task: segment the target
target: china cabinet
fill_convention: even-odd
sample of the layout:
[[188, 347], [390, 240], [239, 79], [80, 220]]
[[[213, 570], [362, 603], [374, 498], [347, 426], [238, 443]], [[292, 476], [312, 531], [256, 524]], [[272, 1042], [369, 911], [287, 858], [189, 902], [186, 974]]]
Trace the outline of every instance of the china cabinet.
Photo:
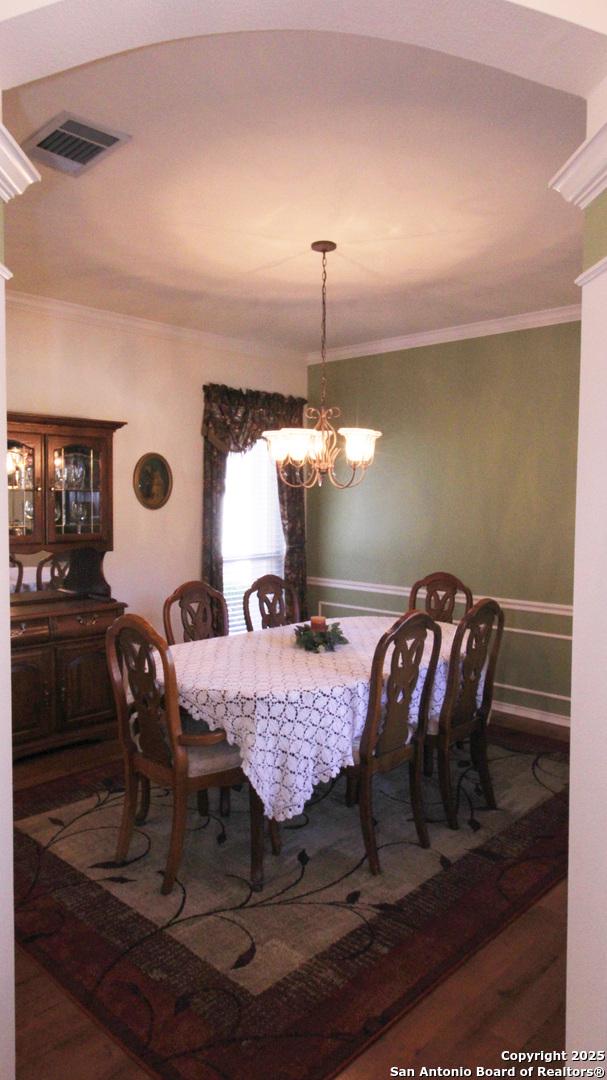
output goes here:
[[113, 544], [112, 497], [112, 438], [122, 423], [9, 412], [6, 468], [8, 481], [10, 557], [40, 555], [40, 564], [47, 564], [50, 554], [62, 566], [62, 574], [52, 574], [47, 587], [41, 590], [42, 574], [37, 575], [38, 589], [11, 596], [13, 740], [16, 756], [91, 737], [114, 734], [113, 703], [105, 657], [105, 630], [124, 611], [125, 605], [113, 599], [103, 573], [103, 557]]

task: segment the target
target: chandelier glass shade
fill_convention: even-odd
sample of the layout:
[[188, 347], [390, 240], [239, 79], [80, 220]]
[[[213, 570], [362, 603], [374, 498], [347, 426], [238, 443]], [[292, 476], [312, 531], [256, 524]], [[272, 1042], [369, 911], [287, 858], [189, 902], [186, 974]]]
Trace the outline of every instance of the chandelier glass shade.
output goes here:
[[[319, 408], [307, 407], [304, 414], [307, 421], [315, 421], [314, 426], [305, 428], [287, 428], [262, 432], [267, 441], [271, 457], [276, 463], [281, 481], [291, 487], [309, 488], [321, 485], [326, 477], [336, 488], [348, 488], [360, 483], [368, 466], [373, 462], [376, 439], [381, 436], [381, 432], [367, 428], [341, 427], [336, 430], [331, 421], [340, 417], [340, 408], [326, 406], [326, 262], [327, 252], [335, 250], [336, 244], [330, 241], [318, 241], [311, 244], [312, 249], [322, 253], [322, 321], [321, 344], [321, 395]], [[342, 480], [336, 476], [337, 460], [344, 461], [348, 471]]]

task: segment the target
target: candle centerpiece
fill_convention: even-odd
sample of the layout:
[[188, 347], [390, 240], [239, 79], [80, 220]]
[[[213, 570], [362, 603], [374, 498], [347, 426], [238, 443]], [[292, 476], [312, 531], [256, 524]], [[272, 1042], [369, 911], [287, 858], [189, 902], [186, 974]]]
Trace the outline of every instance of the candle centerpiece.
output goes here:
[[309, 623], [295, 627], [295, 645], [309, 651], [317, 653], [321, 650], [334, 652], [336, 645], [347, 644], [348, 640], [341, 629], [339, 622], [328, 625], [325, 616], [313, 616]]

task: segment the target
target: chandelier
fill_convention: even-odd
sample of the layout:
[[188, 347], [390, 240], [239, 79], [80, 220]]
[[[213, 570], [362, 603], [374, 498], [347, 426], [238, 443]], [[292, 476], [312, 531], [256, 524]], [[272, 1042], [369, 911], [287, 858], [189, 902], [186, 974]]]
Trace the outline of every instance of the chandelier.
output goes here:
[[[286, 428], [263, 432], [263, 437], [267, 440], [270, 454], [277, 466], [280, 480], [290, 487], [311, 488], [316, 485], [320, 487], [326, 477], [336, 487], [342, 489], [354, 486], [361, 482], [368, 467], [373, 461], [376, 441], [382, 432], [365, 428], [343, 427], [336, 431], [331, 422], [342, 414], [338, 407], [326, 407], [326, 273], [327, 253], [337, 248], [333, 241], [318, 241], [311, 244], [311, 249], [322, 253], [322, 292], [321, 355], [321, 391], [319, 408], [307, 407], [304, 414], [306, 420], [316, 421], [315, 426], [307, 428]], [[352, 473], [344, 479], [338, 479], [335, 469], [339, 457], [343, 458]], [[338, 435], [343, 438], [343, 446], [338, 439]]]

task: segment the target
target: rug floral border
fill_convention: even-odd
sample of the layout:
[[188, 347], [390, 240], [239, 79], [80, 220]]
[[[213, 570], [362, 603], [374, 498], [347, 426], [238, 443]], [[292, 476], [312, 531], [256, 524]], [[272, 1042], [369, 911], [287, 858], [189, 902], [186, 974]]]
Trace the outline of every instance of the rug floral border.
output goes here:
[[[146, 1068], [163, 1080], [262, 1080], [329, 1080], [431, 989], [563, 877], [567, 869], [567, 799], [565, 791], [550, 797], [491, 839], [447, 866], [397, 903], [378, 904], [373, 914], [374, 952], [370, 955], [364, 927], [349, 933], [255, 999], [106, 890], [50, 852], [45, 852], [43, 875], [36, 877], [40, 851], [35, 840], [16, 830], [16, 897], [28, 897], [17, 909], [17, 941]], [[119, 791], [121, 773], [104, 767], [16, 793], [15, 819], [48, 812], [105, 788]], [[222, 1009], [223, 1026], [211, 1022], [210, 1002]], [[135, 950], [124, 949], [125, 939], [140, 942]], [[69, 909], [61, 899], [65, 889], [72, 893]], [[355, 905], [357, 893], [346, 898]], [[120, 923], [120, 935], [111, 929]]]

